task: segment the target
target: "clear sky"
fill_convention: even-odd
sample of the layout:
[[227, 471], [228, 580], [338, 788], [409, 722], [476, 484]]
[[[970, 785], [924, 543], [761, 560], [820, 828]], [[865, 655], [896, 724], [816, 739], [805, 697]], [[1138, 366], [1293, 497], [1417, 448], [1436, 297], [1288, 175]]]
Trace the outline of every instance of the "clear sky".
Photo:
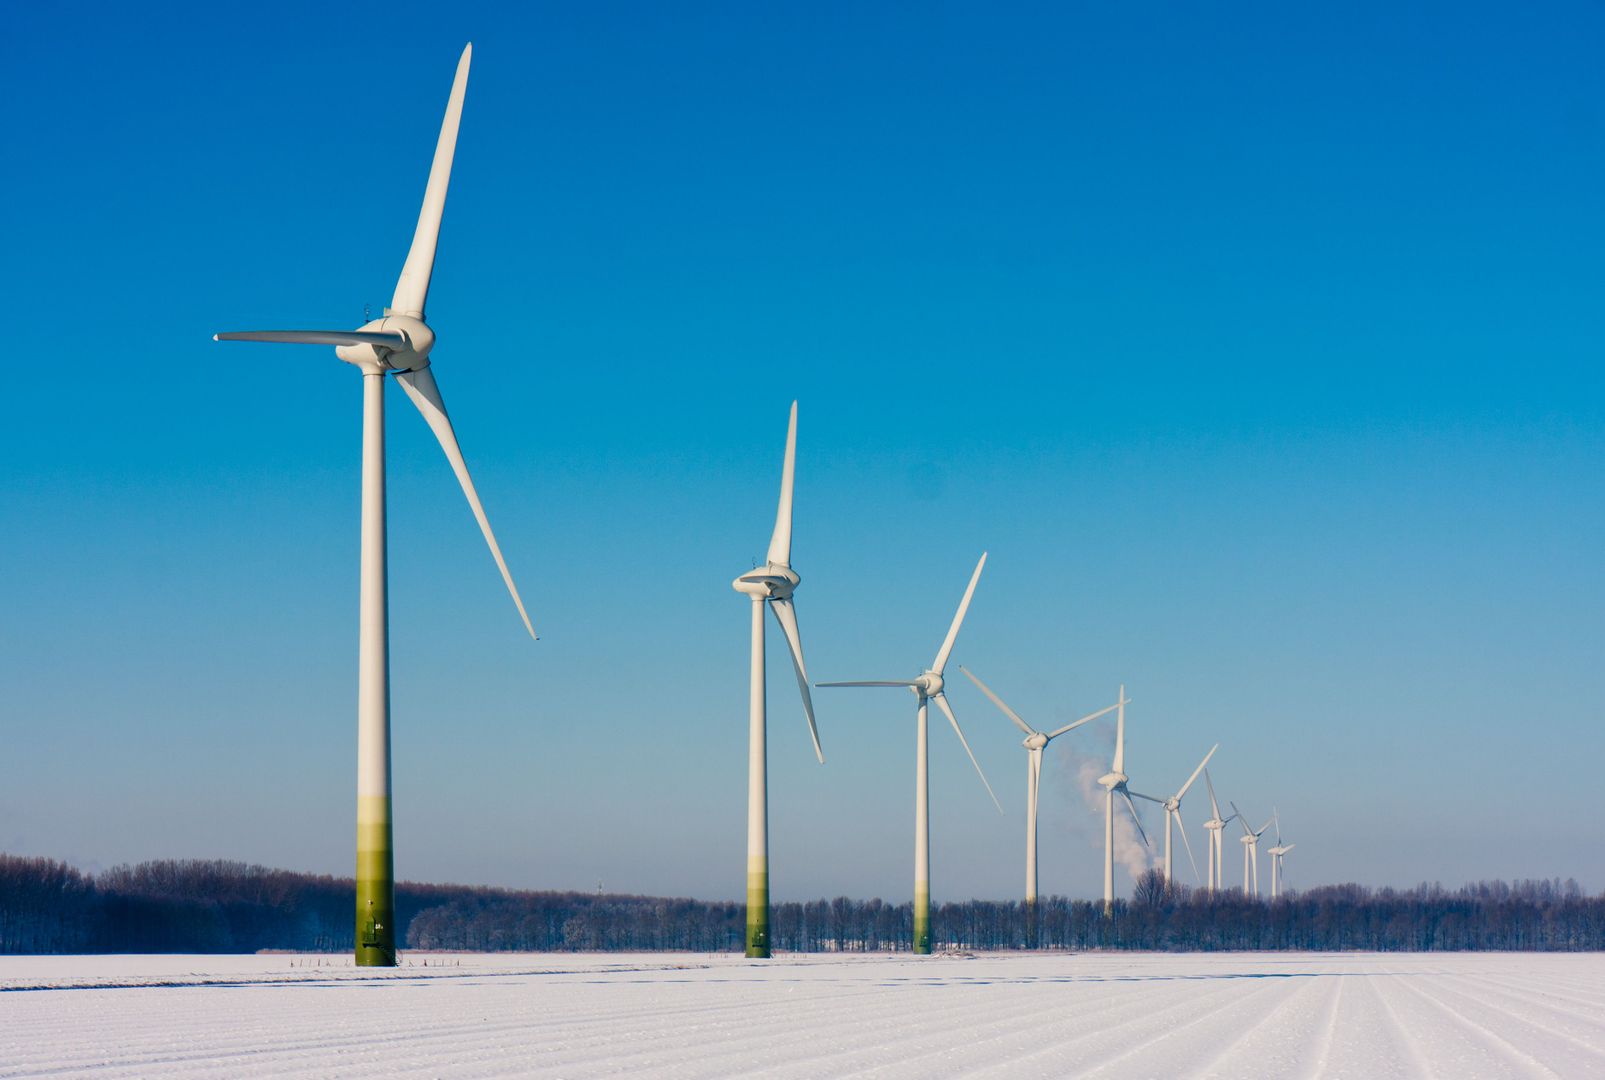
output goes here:
[[[391, 387], [390, 516], [397, 869], [403, 878], [737, 897], [744, 883], [747, 608], [728, 582], [762, 556], [773, 519], [787, 404], [801, 402], [795, 559], [803, 640], [815, 679], [910, 678], [930, 662], [979, 552], [992, 553], [955, 655], [1043, 728], [1130, 693], [1128, 769], [1134, 789], [1172, 790], [1216, 740], [1216, 786], [1255, 820], [1281, 808], [1293, 885], [1559, 875], [1605, 889], [1599, 786], [1605, 755], [1605, 11], [1597, 4], [1022, 6], [530, 6], [462, 4], [85, 9], [27, 4], [9, 14], [0, 87], [10, 108], [0, 180], [8, 408], [0, 436], [0, 848], [100, 866], [153, 857], [227, 857], [349, 875], [353, 852], [359, 377], [327, 349], [213, 344], [217, 329], [355, 326], [387, 302], [412, 232], [454, 62], [471, 39], [474, 63], [430, 307], [437, 375], [486, 506], [543, 640], [529, 642], [433, 436]], [[826, 766], [815, 765], [779, 636], [771, 634], [771, 844], [776, 897], [911, 893], [914, 708], [899, 692], [817, 691]], [[933, 892], [938, 900], [1021, 892], [1025, 755], [1014, 729], [954, 670], [953, 703], [1008, 813], [998, 817], [945, 724], [932, 729]], [[1044, 892], [1097, 893], [1099, 828], [1077, 781], [1113, 739], [1102, 723], [1049, 747], [1042, 802]], [[1200, 858], [1203, 797], [1183, 807]]]

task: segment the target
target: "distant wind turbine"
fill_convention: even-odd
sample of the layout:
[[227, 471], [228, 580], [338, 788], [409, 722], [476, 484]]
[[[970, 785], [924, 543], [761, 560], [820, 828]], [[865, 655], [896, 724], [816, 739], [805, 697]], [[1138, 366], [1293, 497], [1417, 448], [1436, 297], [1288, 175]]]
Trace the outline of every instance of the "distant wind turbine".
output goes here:
[[[471, 58], [471, 44], [462, 52], [445, 112], [415, 234], [389, 308], [356, 331], [253, 331], [216, 334], [215, 340], [333, 345], [337, 356], [362, 371], [364, 392], [361, 507], [358, 733], [358, 811], [356, 877], [356, 963], [366, 966], [395, 965], [393, 857], [389, 700], [384, 380], [392, 372], [444, 449], [530, 637], [535, 634], [470, 477], [429, 363], [436, 336], [425, 321], [425, 308], [456, 143]], [[365, 175], [384, 176], [383, 162]]]
[[1222, 833], [1226, 825], [1237, 816], [1234, 812], [1232, 816], [1223, 819], [1209, 773], [1205, 768], [1204, 775], [1211, 803], [1212, 817], [1202, 824], [1208, 832], [1209, 849], [1208, 858], [1208, 887], [1211, 894], [1219, 892], [1222, 887], [1223, 843]]
[[1049, 733], [1043, 733], [1032, 728], [980, 679], [961, 665], [961, 670], [1026, 736], [1022, 744], [1028, 752], [1026, 877], [1025, 901], [1027, 905], [1036, 905], [1038, 893], [1038, 864], [1037, 841], [1038, 799], [1043, 750], [1052, 739], [1099, 718], [1118, 708], [1120, 703], [1103, 708]]
[[1116, 744], [1110, 772], [1099, 778], [1097, 782], [1106, 789], [1105, 809], [1104, 909], [1106, 914], [1111, 913], [1114, 898], [1113, 863], [1114, 830], [1113, 825], [1115, 795], [1117, 791], [1125, 802], [1144, 845], [1150, 846], [1127, 787], [1128, 776], [1124, 773], [1124, 706], [1129, 702], [1122, 684], [1118, 700]]
[[1273, 808], [1273, 819], [1275, 823], [1277, 841], [1275, 846], [1268, 849], [1268, 854], [1272, 856], [1271, 893], [1271, 899], [1277, 899], [1284, 887], [1282, 865], [1283, 857], [1294, 848], [1296, 844], [1284, 844], [1279, 829], [1279, 815]]
[[791, 406], [777, 515], [764, 567], [734, 579], [733, 589], [751, 598], [751, 661], [750, 670], [746, 957], [763, 958], [770, 956], [767, 832], [767, 790], [765, 628], [763, 609], [767, 603], [777, 619], [788, 644], [814, 749], [819, 762], [823, 762], [792, 595], [801, 579], [790, 566], [797, 415], [797, 404]]
[[1218, 742], [1206, 755], [1183, 786], [1173, 795], [1164, 800], [1134, 792], [1130, 794], [1159, 804], [1165, 811], [1164, 874], [1167, 884], [1172, 883], [1172, 825], [1180, 832], [1196, 880], [1198, 876], [1197, 868], [1180, 814], [1181, 800], [1203, 770], [1218, 747]]
[[948, 719], [998, 810], [1003, 811], [967, 742], [944, 692], [943, 673], [988, 556], [983, 551], [946, 636], [930, 668], [913, 681], [866, 681], [819, 683], [819, 687], [907, 687], [917, 696], [915, 879], [913, 917], [913, 951], [922, 954], [930, 953], [928, 747], [928, 702], [934, 700]]
[[1271, 825], [1273, 819], [1269, 819], [1257, 830], [1251, 830], [1233, 802], [1232, 808], [1244, 831], [1245, 835], [1239, 838], [1244, 847], [1244, 895], [1258, 898], [1257, 844], [1260, 837]]

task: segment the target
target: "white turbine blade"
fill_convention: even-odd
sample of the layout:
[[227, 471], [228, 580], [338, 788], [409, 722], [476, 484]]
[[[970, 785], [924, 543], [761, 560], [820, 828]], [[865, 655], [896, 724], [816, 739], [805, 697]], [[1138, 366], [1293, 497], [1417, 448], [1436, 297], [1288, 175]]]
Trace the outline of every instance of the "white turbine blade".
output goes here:
[[1126, 701], [1123, 683], [1120, 690], [1117, 718], [1117, 738], [1112, 768], [1113, 773], [1124, 773], [1124, 705]]
[[1209, 774], [1205, 768], [1204, 774], [1208, 791], [1212, 806], [1212, 818], [1215, 820], [1220, 820], [1220, 811]]
[[788, 643], [795, 673], [801, 694], [811, 737], [818, 760], [822, 765], [824, 760], [820, 744], [803, 656], [799, 630], [793, 600], [772, 600], [769, 605], [781, 627]]
[[1287, 844], [1281, 848], [1281, 854], [1285, 855], [1287, 853], [1291, 851], [1297, 844]]
[[1120, 792], [1124, 799], [1144, 845], [1151, 846], [1144, 830], [1129, 791], [1121, 787]]
[[1046, 738], [1050, 740], [1076, 728], [1099, 718], [1118, 708], [1118, 703], [1085, 716], [1048, 734]]
[[1263, 834], [1272, 824], [1272, 819], [1267, 819], [1267, 821], [1263, 824], [1259, 830], [1256, 831], [1251, 834], [1257, 837]]
[[1003, 812], [1000, 803], [997, 799], [978, 762], [975, 758], [960, 727], [955, 715], [948, 702], [944, 693], [939, 693], [933, 698], [947, 717], [988, 792], [1000, 814]]
[[394, 292], [391, 308], [396, 314], [410, 314], [422, 319], [435, 260], [441, 222], [458, 134], [472, 51], [471, 42], [462, 53], [448, 100], [413, 241]]
[[973, 573], [946, 637], [932, 665], [932, 670], [938, 674], [942, 673], [953, 647], [987, 558], [987, 553], [983, 552]]
[[1134, 791], [1128, 789], [1128, 793], [1131, 797], [1141, 799], [1158, 804], [1163, 805], [1166, 800]]
[[242, 341], [326, 345], [334, 346], [367, 344], [385, 348], [401, 349], [407, 346], [407, 338], [399, 333], [354, 331], [288, 330], [284, 331], [258, 331], [226, 332], [214, 334], [214, 341]]
[[1279, 810], [1273, 806], [1273, 818], [1276, 828], [1276, 841], [1279, 846], [1282, 841], [1279, 823]]
[[1199, 879], [1199, 875], [1197, 865], [1190, 847], [1190, 843], [1178, 809], [1174, 814], [1176, 822], [1176, 826], [1181, 835], [1195, 878], [1196, 883]]
[[789, 582], [789, 579], [778, 575], [753, 574], [743, 576], [738, 580], [751, 583], [761, 583], [775, 585]]
[[1219, 749], [1218, 743], [1213, 746], [1188, 780], [1177, 793], [1175, 797], [1178, 801], [1183, 797], [1204, 769], [1214, 752]]
[[791, 405], [790, 418], [783, 465], [780, 497], [775, 524], [768, 550], [767, 559], [769, 563], [782, 566], [789, 566], [791, 548], [797, 416], [797, 405], [795, 401]]
[[1021, 730], [1029, 737], [1036, 732], [1028, 725], [997, 695], [978, 678], [961, 665], [960, 670]]
[[827, 682], [815, 683], [815, 687], [913, 687], [921, 684], [911, 681], [844, 681], [842, 682]]
[[420, 369], [401, 373], [397, 380], [431, 428], [445, 453], [461, 486], [525, 626], [533, 639], [537, 637], [476, 492], [432, 373], [427, 366]]
[[[1245, 834], [1250, 836], [1254, 835], [1247, 824], [1239, 809], [1235, 806], [1235, 802], [1228, 802], [1233, 811], [1232, 818], [1239, 820], [1240, 825], [1243, 829]], [[1227, 819], [1228, 821], [1233, 819]]]

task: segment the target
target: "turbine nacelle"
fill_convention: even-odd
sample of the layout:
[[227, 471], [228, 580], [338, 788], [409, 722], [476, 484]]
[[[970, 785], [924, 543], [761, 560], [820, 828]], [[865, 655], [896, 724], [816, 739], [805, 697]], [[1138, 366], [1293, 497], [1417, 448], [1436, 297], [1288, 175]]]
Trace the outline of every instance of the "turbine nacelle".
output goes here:
[[942, 692], [945, 683], [941, 674], [931, 670], [927, 670], [915, 680], [910, 689], [916, 696], [930, 698], [934, 697]]
[[1128, 776], [1124, 773], [1112, 771], [1099, 778], [1096, 783], [1111, 791], [1122, 788], [1128, 780]]
[[732, 583], [732, 589], [756, 599], [788, 599], [800, 582], [800, 576], [788, 566], [780, 566], [770, 563], [760, 569], [756, 569], [735, 579]]
[[336, 345], [335, 351], [338, 358], [362, 369], [365, 373], [418, 370], [426, 366], [435, 341], [435, 334], [421, 319], [408, 315], [388, 315], [361, 326], [356, 333], [390, 334], [399, 336], [399, 343], [395, 346], [367, 343]]

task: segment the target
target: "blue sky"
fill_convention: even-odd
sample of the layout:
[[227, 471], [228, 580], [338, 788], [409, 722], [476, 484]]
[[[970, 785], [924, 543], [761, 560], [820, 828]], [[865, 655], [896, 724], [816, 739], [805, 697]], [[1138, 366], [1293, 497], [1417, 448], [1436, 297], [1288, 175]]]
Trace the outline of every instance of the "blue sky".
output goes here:
[[[359, 378], [326, 350], [214, 345], [216, 329], [355, 325], [387, 301], [409, 241], [455, 59], [467, 39], [476, 53], [430, 308], [437, 374], [485, 503], [543, 640], [529, 643], [433, 437], [391, 390], [391, 601], [398, 872], [405, 878], [736, 897], [744, 875], [746, 609], [728, 581], [762, 555], [772, 522], [787, 404], [800, 400], [796, 550], [802, 635], [816, 679], [909, 678], [930, 661], [979, 551], [992, 554], [955, 655], [1042, 727], [1099, 707], [1128, 684], [1132, 787], [1173, 789], [1215, 740], [1217, 787], [1257, 820], [1281, 808], [1294, 885], [1566, 875], [1605, 889], [1595, 792], [1605, 749], [1605, 376], [1605, 103], [1599, 6], [1150, 7], [1128, 12], [1027, 6], [539, 7], [466, 4], [76, 13], [37, 6], [14, 13], [0, 85], [13, 107], [0, 205], [10, 370], [0, 489], [0, 848], [102, 866], [155, 856], [217, 856], [349, 874], [353, 826]], [[909, 894], [912, 842], [913, 706], [897, 693], [818, 692], [826, 767], [814, 764], [778, 637], [771, 640], [771, 842], [776, 896]], [[933, 730], [933, 893], [1014, 897], [1022, 885], [1024, 756], [1012, 727], [962, 680], [951, 696], [1008, 813], [997, 816], [948, 730]], [[1043, 889], [1092, 896], [1099, 887], [1098, 830], [1075, 776], [1112, 738], [1101, 724], [1050, 748], [1043, 791]]]

